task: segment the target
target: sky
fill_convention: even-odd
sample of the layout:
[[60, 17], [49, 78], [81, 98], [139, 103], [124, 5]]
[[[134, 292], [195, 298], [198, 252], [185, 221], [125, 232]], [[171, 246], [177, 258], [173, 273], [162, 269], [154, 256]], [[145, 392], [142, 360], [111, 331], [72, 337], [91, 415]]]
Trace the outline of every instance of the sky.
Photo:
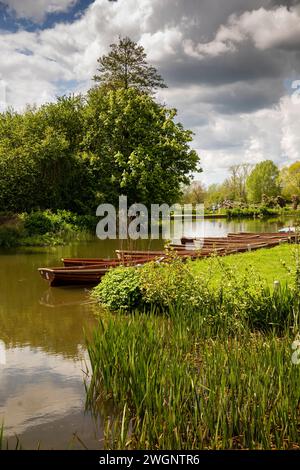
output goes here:
[[246, 162], [254, 164], [265, 159], [271, 159], [282, 168], [300, 159], [300, 0], [88, 0], [0, 0], [0, 108], [13, 107], [20, 111], [28, 104], [41, 104], [55, 100], [58, 95], [85, 91], [93, 85], [91, 78], [96, 72], [98, 57], [108, 52], [110, 44], [117, 41], [119, 36], [129, 36], [145, 48], [149, 62], [158, 69], [169, 87], [157, 92], [157, 99], [168, 106], [178, 108], [178, 121], [194, 132], [193, 146], [199, 153], [203, 169], [200, 179], [207, 185], [221, 181], [227, 176], [230, 165]]

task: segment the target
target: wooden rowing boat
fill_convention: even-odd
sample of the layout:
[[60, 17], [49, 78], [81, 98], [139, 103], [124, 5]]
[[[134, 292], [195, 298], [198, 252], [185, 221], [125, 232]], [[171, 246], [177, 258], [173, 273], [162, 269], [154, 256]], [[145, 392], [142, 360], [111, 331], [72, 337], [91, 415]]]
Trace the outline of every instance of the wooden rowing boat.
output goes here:
[[[121, 266], [136, 266], [144, 264], [150, 261], [155, 261], [159, 262], [168, 259], [165, 251], [146, 251], [116, 250], [117, 258], [113, 259], [89, 258], [62, 258], [65, 267], [51, 268], [40, 268], [39, 271], [42, 278], [48, 281], [51, 286], [72, 285], [95, 285], [99, 283], [102, 277], [106, 274], [109, 269]], [[208, 257], [214, 254], [221, 256], [264, 248], [269, 248], [277, 245], [283, 242], [298, 242], [298, 238], [297, 234], [291, 232], [281, 233], [231, 233], [226, 237], [211, 237], [203, 239], [184, 237], [181, 239], [182, 245], [171, 245], [172, 250], [183, 260]]]
[[107, 273], [110, 268], [108, 267], [100, 267], [96, 265], [91, 266], [69, 267], [39, 268], [38, 270], [40, 274], [43, 279], [49, 282], [51, 287], [59, 286], [74, 285], [94, 285], [98, 284], [103, 276]]
[[137, 258], [131, 261], [131, 260], [124, 261], [118, 258], [111, 259], [91, 258], [62, 258], [62, 261], [65, 267], [80, 266], [90, 266], [95, 265], [105, 267], [115, 267], [126, 264], [126, 266], [137, 264], [143, 264], [149, 261], [149, 257], [140, 257], [142, 258]]
[[48, 281], [51, 287], [67, 285], [94, 285], [98, 284], [103, 276], [112, 268], [123, 266], [139, 266], [149, 261], [149, 258], [139, 258], [132, 260], [122, 260], [116, 259], [112, 260], [98, 259], [96, 263], [94, 259], [83, 259], [75, 258], [67, 259], [67, 258], [62, 261], [68, 265], [64, 267], [44, 268], [39, 268], [39, 272], [42, 278]]

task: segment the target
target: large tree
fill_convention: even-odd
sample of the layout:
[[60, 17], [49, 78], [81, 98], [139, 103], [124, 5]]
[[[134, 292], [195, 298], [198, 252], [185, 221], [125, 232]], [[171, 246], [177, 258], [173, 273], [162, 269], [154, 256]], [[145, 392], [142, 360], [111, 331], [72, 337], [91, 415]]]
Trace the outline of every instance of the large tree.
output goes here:
[[132, 41], [128, 36], [124, 38], [119, 38], [119, 44], [111, 44], [109, 54], [103, 56], [98, 59], [99, 68], [96, 70], [100, 73], [94, 76], [94, 80], [98, 83], [114, 89], [123, 88], [127, 89], [131, 87], [139, 90], [144, 93], [151, 93], [158, 88], [165, 88], [166, 86], [162, 78], [154, 67], [148, 64], [146, 58], [146, 54], [143, 47]]
[[286, 198], [290, 199], [294, 196], [300, 197], [300, 162], [298, 161], [289, 166], [282, 169], [280, 174], [280, 178], [282, 187], [283, 194]]
[[280, 195], [281, 191], [279, 180], [279, 172], [278, 168], [272, 160], [266, 160], [262, 162], [257, 164], [247, 179], [246, 185], [247, 189], [247, 197], [250, 202], [257, 203], [261, 203], [263, 200], [263, 196], [272, 197]]
[[120, 194], [128, 195], [128, 203], [143, 203], [149, 206], [152, 203], [173, 203], [179, 200], [182, 185], [189, 183], [191, 172], [199, 171], [197, 153], [189, 147], [192, 137], [192, 131], [184, 130], [181, 124], [175, 122], [176, 110], [167, 108], [155, 102], [152, 97], [132, 88], [127, 89], [109, 90], [102, 87], [92, 89], [88, 95], [87, 105], [85, 109], [85, 137], [82, 144], [87, 156], [94, 165], [95, 178], [98, 182], [98, 196], [110, 203], [116, 204]]
[[11, 111], [0, 115], [0, 212], [8, 210], [16, 212], [35, 209], [68, 209], [85, 213], [89, 210], [93, 210], [92, 203], [94, 195], [91, 188], [90, 167], [89, 161], [81, 157], [80, 148], [83, 125], [82, 118], [83, 100], [79, 97], [59, 98], [56, 103], [47, 104], [38, 109], [28, 108], [22, 115]]

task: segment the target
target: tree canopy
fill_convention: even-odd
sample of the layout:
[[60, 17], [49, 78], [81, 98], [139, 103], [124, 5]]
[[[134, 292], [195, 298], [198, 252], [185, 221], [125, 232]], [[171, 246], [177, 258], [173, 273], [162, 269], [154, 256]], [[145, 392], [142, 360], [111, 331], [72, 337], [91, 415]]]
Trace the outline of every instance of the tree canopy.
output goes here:
[[135, 88], [144, 93], [151, 93], [158, 88], [165, 88], [166, 86], [162, 78], [158, 73], [155, 67], [148, 64], [146, 59], [147, 57], [143, 47], [134, 42], [129, 37], [119, 38], [119, 44], [111, 44], [109, 53], [99, 58], [98, 61], [99, 66], [97, 70], [99, 72], [94, 77], [94, 81], [107, 87], [115, 89], [122, 88], [126, 89], [131, 88]]
[[181, 192], [181, 185], [186, 184], [190, 181], [190, 173], [198, 170], [198, 154], [189, 147], [193, 134], [175, 122], [176, 111], [156, 103], [151, 96], [141, 93], [135, 88], [110, 90], [101, 87], [94, 88], [84, 97], [65, 97], [38, 109], [28, 108], [22, 115], [11, 111], [0, 115], [0, 211], [10, 210], [16, 212], [34, 209], [67, 209], [80, 213], [94, 213], [98, 204], [104, 202], [117, 204], [119, 194], [127, 195], [130, 203], [139, 202], [148, 205], [152, 203], [172, 203], [178, 200]]
[[198, 154], [188, 146], [192, 139], [192, 132], [183, 129], [182, 125], [174, 122], [176, 115], [176, 110], [167, 108], [155, 102], [150, 96], [140, 93], [134, 89], [123, 89], [106, 91], [100, 88], [90, 90], [88, 97], [88, 103], [85, 112], [86, 129], [83, 146], [91, 159], [97, 163], [97, 171], [102, 191], [109, 195], [112, 202], [118, 194], [126, 194], [130, 203], [141, 202], [147, 205], [154, 203], [172, 203], [178, 200], [181, 190], [181, 185], [189, 182], [191, 172], [198, 171]]
[[36, 209], [67, 209], [80, 213], [95, 213], [96, 207], [103, 202], [117, 204], [119, 195], [127, 195], [129, 203], [164, 203], [171, 204], [178, 201], [181, 195], [181, 188], [190, 182], [192, 172], [200, 171], [198, 154], [189, 147], [193, 132], [184, 129], [181, 124], [176, 122], [176, 110], [157, 103], [151, 95], [154, 88], [166, 86], [154, 67], [147, 64], [145, 50], [128, 38], [122, 38], [118, 44], [113, 44], [109, 54], [100, 58], [100, 75], [94, 78], [100, 85], [92, 88], [85, 96], [73, 96], [58, 98], [56, 102], [36, 108], [28, 108], [21, 114], [10, 111], [0, 114], [0, 211], [10, 210], [15, 212]]
[[292, 199], [293, 196], [300, 196], [300, 162], [298, 161], [289, 166], [282, 169], [280, 175], [280, 179], [282, 187], [282, 191], [284, 196], [289, 199]]
[[265, 160], [265, 161], [258, 163], [252, 171], [247, 179], [246, 185], [247, 189], [248, 201], [255, 203], [261, 203], [263, 200], [263, 196], [270, 197], [279, 195], [281, 191], [279, 181], [279, 172], [278, 168], [273, 161], [269, 160]]

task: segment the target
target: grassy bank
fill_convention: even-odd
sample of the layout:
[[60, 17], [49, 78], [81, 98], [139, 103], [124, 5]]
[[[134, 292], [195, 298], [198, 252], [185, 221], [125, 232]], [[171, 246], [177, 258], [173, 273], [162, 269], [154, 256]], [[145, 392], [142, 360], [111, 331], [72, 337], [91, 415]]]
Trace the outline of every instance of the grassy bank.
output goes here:
[[[92, 295], [107, 307], [117, 310], [118, 304], [123, 310], [103, 316], [88, 347], [91, 364], [91, 379], [87, 387], [87, 405], [98, 413], [107, 400], [114, 404], [115, 413], [106, 420], [106, 447], [121, 449], [291, 449], [300, 448], [299, 428], [300, 424], [300, 366], [292, 362], [292, 346], [299, 329], [299, 269], [292, 246], [281, 246], [271, 250], [264, 250], [220, 259], [206, 260], [184, 265], [175, 259], [165, 266], [150, 264], [138, 270], [129, 268], [109, 273]], [[281, 281], [279, 288], [273, 289], [273, 276]], [[282, 263], [281, 259], [290, 271], [290, 275]], [[254, 267], [249, 270], [250, 261]]]
[[208, 259], [199, 260], [188, 263], [192, 273], [201, 274], [213, 285], [218, 284], [224, 275], [228, 274], [228, 283], [231, 277], [234, 280], [238, 272], [238, 278], [247, 277], [254, 279], [260, 279], [262, 283], [267, 285], [272, 288], [274, 281], [278, 281], [283, 285], [287, 283], [291, 286], [294, 282], [294, 278], [296, 265], [296, 258], [298, 254], [296, 246], [288, 244], [284, 244], [271, 249], [267, 248], [241, 254], [230, 255], [223, 258], [215, 257]]
[[279, 207], [269, 207], [262, 205], [256, 205], [258, 206], [238, 207], [231, 208], [225, 209], [220, 209], [215, 211], [209, 210], [205, 210], [205, 216], [208, 217], [233, 218], [240, 218], [238, 219], [247, 218], [260, 218], [269, 217], [292, 216], [299, 217], [299, 210], [295, 210], [288, 206], [283, 208]]
[[51, 246], [60, 245], [72, 240], [85, 238], [95, 231], [96, 222], [96, 218], [92, 216], [81, 216], [68, 211], [58, 211], [54, 212], [48, 211], [38, 211], [34, 212], [18, 214], [0, 213], [0, 247], [5, 248], [9, 248], [19, 246]]

